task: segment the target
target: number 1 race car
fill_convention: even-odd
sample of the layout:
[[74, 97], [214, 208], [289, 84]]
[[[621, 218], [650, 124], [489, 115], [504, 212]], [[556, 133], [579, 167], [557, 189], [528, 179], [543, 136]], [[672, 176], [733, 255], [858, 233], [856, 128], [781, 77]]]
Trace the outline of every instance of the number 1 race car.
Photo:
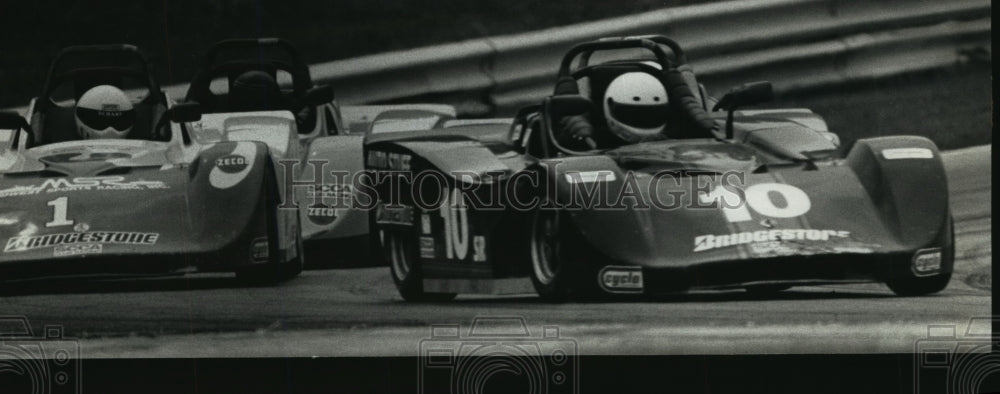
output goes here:
[[[937, 147], [927, 139], [907, 136], [861, 139], [842, 155], [837, 138], [818, 115], [802, 109], [742, 111], [736, 109], [771, 99], [770, 83], [746, 84], [716, 101], [705, 94], [678, 44], [659, 36], [606, 39], [578, 45], [564, 55], [555, 92], [539, 105], [523, 109], [510, 126], [489, 124], [372, 137], [366, 145], [367, 166], [377, 171], [377, 224], [397, 288], [405, 300], [446, 300], [458, 293], [509, 293], [528, 276], [540, 296], [554, 300], [624, 294], [675, 292], [698, 288], [774, 292], [798, 285], [868, 281], [883, 281], [898, 295], [918, 295], [938, 292], [947, 286], [953, 268], [954, 241], [945, 175]], [[661, 86], [666, 97], [614, 96], [605, 93], [625, 74]], [[610, 134], [606, 116], [639, 126], [666, 125], [662, 130], [632, 143]], [[588, 118], [593, 133], [564, 139], [563, 125]], [[621, 58], [612, 55], [637, 52], [643, 55]], [[601, 55], [614, 58], [604, 62], [590, 62]]]
[[[0, 239], [4, 243], [0, 258], [0, 281], [45, 276], [148, 274], [199, 271], [236, 272], [239, 277], [255, 282], [276, 282], [294, 277], [301, 271], [303, 250], [298, 211], [279, 208], [282, 173], [276, 170], [274, 161], [286, 153], [274, 147], [295, 145], [295, 137], [280, 133], [281, 125], [275, 120], [271, 146], [252, 138], [216, 140], [192, 132], [178, 122], [196, 122], [201, 115], [197, 105], [171, 103], [150, 72], [147, 62], [133, 46], [127, 45], [70, 47], [64, 50], [55, 59], [42, 92], [29, 106], [30, 122], [15, 113], [0, 114], [0, 129], [13, 130], [0, 152]], [[126, 139], [81, 139], [75, 121], [76, 103], [84, 92], [97, 85], [112, 85], [126, 92], [134, 107], [135, 123]], [[289, 114], [284, 122], [295, 122]]]

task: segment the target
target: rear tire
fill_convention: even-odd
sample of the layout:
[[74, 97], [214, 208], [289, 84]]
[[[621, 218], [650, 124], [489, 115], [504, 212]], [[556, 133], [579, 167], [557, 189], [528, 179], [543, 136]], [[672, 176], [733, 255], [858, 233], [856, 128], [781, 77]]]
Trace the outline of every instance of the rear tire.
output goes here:
[[[457, 294], [453, 293], [428, 293], [423, 290], [423, 280], [417, 246], [412, 237], [405, 232], [398, 230], [384, 230], [385, 238], [381, 248], [390, 267], [392, 277], [398, 291], [404, 300], [412, 302], [436, 302], [447, 301], [455, 298]], [[377, 229], [372, 235], [378, 237]]]

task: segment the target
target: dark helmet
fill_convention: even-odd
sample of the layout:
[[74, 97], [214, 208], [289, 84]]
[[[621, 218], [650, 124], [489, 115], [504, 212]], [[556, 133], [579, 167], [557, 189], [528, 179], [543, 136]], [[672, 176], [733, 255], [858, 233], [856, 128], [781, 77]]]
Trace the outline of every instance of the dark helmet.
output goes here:
[[283, 106], [283, 97], [279, 86], [275, 79], [267, 73], [262, 71], [247, 71], [235, 79], [232, 84], [229, 94], [229, 100], [233, 111], [244, 111], [267, 110], [281, 109]]

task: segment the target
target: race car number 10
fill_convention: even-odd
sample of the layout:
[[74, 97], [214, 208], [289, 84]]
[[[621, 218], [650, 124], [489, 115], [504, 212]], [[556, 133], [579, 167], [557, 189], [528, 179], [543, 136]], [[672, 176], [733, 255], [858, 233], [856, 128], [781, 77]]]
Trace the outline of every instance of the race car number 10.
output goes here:
[[[752, 220], [751, 209], [762, 215], [777, 218], [790, 218], [800, 216], [808, 212], [811, 207], [811, 202], [807, 194], [802, 190], [792, 185], [775, 183], [762, 183], [747, 187], [744, 192], [745, 200], [738, 194], [722, 186], [718, 186], [708, 193], [700, 193], [699, 200], [703, 203], [719, 203], [727, 220], [734, 223]], [[780, 197], [783, 203], [779, 200], [776, 204], [774, 197]]]
[[469, 234], [467, 210], [464, 201], [457, 188], [450, 191], [443, 189], [443, 193], [444, 199], [439, 209], [439, 213], [444, 223], [444, 235], [446, 247], [446, 255], [448, 259], [453, 259], [464, 260], [467, 256], [469, 245]]

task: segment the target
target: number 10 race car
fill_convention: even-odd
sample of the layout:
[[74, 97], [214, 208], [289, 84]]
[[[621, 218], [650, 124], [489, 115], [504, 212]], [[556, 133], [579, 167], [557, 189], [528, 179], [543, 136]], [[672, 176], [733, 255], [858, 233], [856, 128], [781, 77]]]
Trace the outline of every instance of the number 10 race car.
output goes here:
[[[366, 144], [366, 165], [377, 173], [377, 228], [399, 292], [407, 300], [446, 300], [458, 293], [502, 293], [529, 276], [536, 292], [546, 299], [587, 298], [615, 293], [636, 294], [675, 292], [694, 288], [778, 291], [797, 285], [869, 281], [885, 282], [899, 296], [934, 293], [947, 287], [953, 267], [954, 241], [945, 174], [937, 147], [925, 138], [906, 136], [861, 139], [843, 154], [837, 136], [827, 130], [822, 118], [804, 109], [736, 111], [771, 98], [770, 83], [752, 83], [735, 89], [717, 101], [707, 96], [676, 42], [661, 36], [605, 39], [576, 46], [562, 60], [555, 92], [539, 105], [522, 109], [511, 125], [483, 124], [372, 137]], [[634, 140], [623, 138], [622, 124], [640, 132]], [[622, 94], [622, 87], [653, 94]], [[602, 55], [613, 59], [593, 63]]]

